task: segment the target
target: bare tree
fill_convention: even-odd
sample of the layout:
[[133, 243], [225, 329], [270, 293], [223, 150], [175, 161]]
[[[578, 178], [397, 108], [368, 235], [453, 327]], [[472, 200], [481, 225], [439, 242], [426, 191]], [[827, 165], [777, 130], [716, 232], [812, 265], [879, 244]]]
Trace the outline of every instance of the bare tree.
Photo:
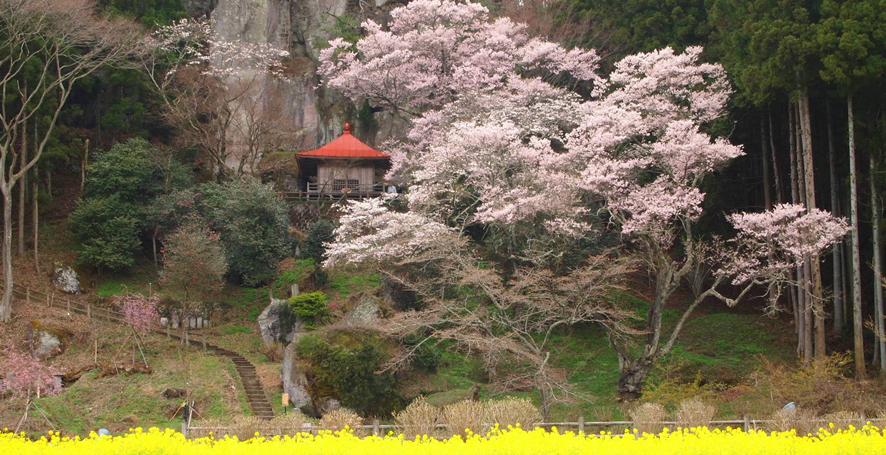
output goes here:
[[[517, 269], [510, 277], [475, 256], [464, 238], [454, 235], [438, 239], [435, 247], [404, 259], [386, 271], [388, 278], [416, 291], [423, 301], [423, 310], [403, 312], [379, 325], [380, 331], [399, 338], [424, 332], [428, 336], [391, 363], [392, 369], [402, 366], [419, 345], [436, 340], [452, 340], [467, 351], [481, 356], [493, 378], [500, 385], [530, 385], [539, 391], [543, 418], [548, 419], [551, 405], [563, 394], [574, 394], [565, 379], [551, 375], [549, 342], [558, 329], [585, 322], [603, 324], [611, 333], [638, 334], [625, 323], [632, 315], [612, 304], [609, 297], [631, 270], [631, 263], [625, 259], [607, 255], [588, 257], [588, 265], [561, 276], [541, 267], [525, 267]], [[504, 362], [508, 368], [497, 369]]]
[[169, 124], [177, 129], [179, 143], [186, 147], [197, 147], [209, 160], [216, 178], [220, 181], [227, 177], [248, 174], [254, 171], [262, 153], [280, 146], [281, 140], [295, 138], [298, 134], [282, 114], [282, 98], [278, 87], [285, 82], [282, 60], [289, 53], [270, 45], [218, 39], [211, 31], [208, 23], [183, 20], [176, 24], [161, 28], [150, 41], [156, 50], [143, 64], [163, 104], [163, 115]]
[[[61, 113], [76, 83], [105, 65], [112, 65], [124, 61], [129, 54], [135, 51], [141, 32], [133, 23], [119, 19], [111, 20], [98, 16], [94, 2], [90, 0], [0, 0], [0, 20], [3, 30], [0, 40], [0, 94], [2, 101], [0, 116], [0, 191], [3, 197], [4, 211], [3, 273], [4, 277], [4, 292], [0, 307], [0, 321], [10, 321], [13, 279], [12, 266], [12, 197], [15, 186], [40, 159]], [[37, 131], [35, 125], [31, 127], [37, 139], [30, 146], [30, 153], [25, 157], [17, 147], [21, 142], [20, 134], [25, 131], [24, 127], [39, 111], [44, 117], [45, 130]]]

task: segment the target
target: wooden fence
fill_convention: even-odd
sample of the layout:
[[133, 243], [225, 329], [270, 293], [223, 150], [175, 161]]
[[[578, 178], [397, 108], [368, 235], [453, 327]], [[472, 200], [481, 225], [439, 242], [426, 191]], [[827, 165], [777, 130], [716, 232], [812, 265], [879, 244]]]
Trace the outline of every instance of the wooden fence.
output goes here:
[[[90, 319], [96, 319], [123, 325], [127, 324], [125, 316], [122, 312], [107, 307], [94, 305], [90, 303], [81, 303], [68, 297], [64, 294], [53, 291], [40, 291], [19, 285], [13, 285], [13, 297], [21, 299], [30, 304], [44, 305], [48, 308], [56, 308], [65, 310], [71, 314], [81, 314]], [[165, 327], [157, 320], [153, 329], [157, 331], [168, 331], [171, 321]], [[206, 321], [206, 326], [212, 326], [208, 319], [187, 317], [188, 325], [192, 319], [197, 320]], [[188, 331], [199, 331], [205, 327], [191, 327]], [[4, 285], [0, 285], [0, 292], [4, 289]]]
[[[623, 431], [634, 426], [633, 421], [587, 421], [582, 417], [576, 422], [555, 422], [537, 423], [532, 426], [552, 430], [555, 426], [558, 431], [576, 431], [586, 435], [597, 434], [603, 431], [612, 431], [611, 436], [618, 437], [623, 436]], [[768, 429], [774, 421], [767, 419], [752, 419], [747, 416], [738, 420], [719, 420], [710, 422], [708, 428], [742, 428], [745, 432], [761, 429]], [[360, 425], [353, 429], [355, 432], [375, 436], [383, 436], [392, 431], [396, 433], [401, 432], [405, 427], [401, 425], [381, 424], [379, 420], [374, 420], [371, 425]], [[220, 436], [233, 429], [232, 427], [212, 427], [190, 426], [184, 423], [181, 430], [187, 438], [191, 432], [196, 432], [201, 435], [211, 431], [215, 435]], [[330, 430], [330, 428], [310, 423], [306, 423], [299, 432], [316, 435], [319, 431]], [[866, 422], [880, 426], [886, 425], [886, 419], [866, 419], [862, 414], [859, 422]], [[661, 421], [659, 425], [673, 429], [679, 426], [676, 421]], [[817, 423], [826, 428], [830, 422], [826, 420], [811, 420], [810, 423]], [[448, 424], [437, 424], [437, 430], [448, 430]], [[491, 427], [492, 425], [487, 424], [484, 426]]]

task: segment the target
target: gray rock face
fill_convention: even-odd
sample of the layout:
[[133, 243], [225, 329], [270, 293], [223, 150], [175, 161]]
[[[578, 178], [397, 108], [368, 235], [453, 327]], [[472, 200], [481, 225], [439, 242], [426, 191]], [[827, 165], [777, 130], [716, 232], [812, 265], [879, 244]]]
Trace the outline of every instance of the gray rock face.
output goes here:
[[66, 293], [73, 294], [82, 294], [82, 290], [77, 273], [69, 266], [64, 265], [60, 263], [56, 263], [53, 275], [53, 283], [61, 290]]
[[344, 322], [353, 326], [368, 326], [374, 324], [379, 319], [380, 309], [377, 298], [369, 294], [364, 294], [360, 299], [357, 304], [344, 318]]
[[300, 370], [297, 364], [297, 356], [295, 350], [297, 343], [297, 336], [296, 339], [285, 348], [283, 357], [282, 366], [281, 378], [283, 385], [284, 392], [289, 394], [290, 403], [296, 409], [309, 416], [320, 417], [314, 406], [307, 388], [307, 380], [304, 372]]
[[38, 321], [32, 321], [28, 331], [28, 340], [32, 355], [42, 360], [50, 359], [65, 351], [69, 340], [74, 335], [70, 330], [60, 327], [44, 325]]
[[270, 304], [266, 308], [259, 316], [257, 320], [264, 343], [274, 343], [279, 341], [282, 337], [280, 319], [280, 311], [282, 306], [287, 304], [287, 300], [272, 299]]

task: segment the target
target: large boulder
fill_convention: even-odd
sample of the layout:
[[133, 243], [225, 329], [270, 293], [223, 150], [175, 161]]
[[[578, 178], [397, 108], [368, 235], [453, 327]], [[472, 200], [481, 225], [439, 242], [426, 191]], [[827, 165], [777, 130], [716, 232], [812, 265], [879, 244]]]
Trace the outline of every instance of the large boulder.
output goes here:
[[77, 273], [69, 266], [60, 263], [56, 263], [54, 268], [53, 279], [53, 283], [62, 291], [71, 294], [81, 294], [82, 290]]
[[299, 368], [297, 358], [296, 349], [298, 338], [296, 335], [296, 339], [285, 348], [283, 356], [281, 377], [284, 392], [288, 394], [292, 406], [308, 416], [319, 417], [319, 414], [314, 406], [307, 386], [308, 384], [305, 373]]
[[345, 323], [352, 326], [370, 326], [378, 321], [381, 310], [379, 304], [378, 299], [369, 293], [364, 293], [360, 298], [358, 302], [346, 315], [344, 319]]
[[281, 319], [281, 312], [288, 304], [288, 300], [284, 299], [271, 299], [271, 302], [259, 316], [257, 320], [264, 343], [274, 343], [280, 341], [287, 342], [291, 342], [295, 333], [301, 332], [305, 331], [304, 324], [299, 321], [293, 316], [293, 322], [291, 327], [287, 333], [282, 333], [284, 329]]
[[72, 331], [62, 327], [44, 324], [39, 321], [35, 320], [31, 322], [28, 331], [28, 341], [32, 355], [42, 360], [45, 360], [56, 356], [65, 350], [74, 334]]

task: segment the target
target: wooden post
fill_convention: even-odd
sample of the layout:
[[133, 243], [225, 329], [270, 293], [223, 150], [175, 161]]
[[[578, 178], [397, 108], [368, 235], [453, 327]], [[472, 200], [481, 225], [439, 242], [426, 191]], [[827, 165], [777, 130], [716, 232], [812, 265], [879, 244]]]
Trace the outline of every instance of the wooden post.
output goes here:
[[30, 289], [29, 287], [25, 287], [26, 293], [26, 303], [30, 304]]
[[749, 433], [751, 424], [750, 423], [750, 418], [748, 415], [744, 415], [743, 418], [743, 430], [745, 433]]
[[46, 296], [46, 302], [48, 307], [51, 308], [52, 304], [49, 293], [47, 293]]
[[580, 434], [583, 434], [585, 431], [585, 420], [583, 416], [580, 416], [578, 422], [578, 430]]
[[373, 422], [373, 436], [379, 436], [379, 425], [380, 423], [378, 419], [375, 419]]
[[202, 339], [202, 346], [204, 351], [206, 351], [207, 350], [206, 335], [205, 331], [201, 331]]
[[88, 320], [92, 318], [91, 313], [91, 304], [87, 303], [86, 310]]

